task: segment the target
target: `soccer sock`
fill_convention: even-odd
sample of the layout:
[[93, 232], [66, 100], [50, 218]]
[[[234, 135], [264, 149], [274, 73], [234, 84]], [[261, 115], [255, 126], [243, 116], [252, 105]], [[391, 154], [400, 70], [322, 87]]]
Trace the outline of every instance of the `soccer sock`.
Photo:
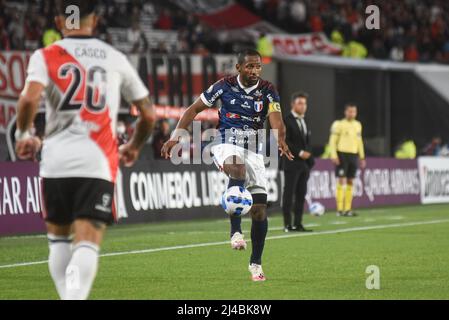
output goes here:
[[241, 217], [239, 216], [234, 216], [230, 215], [230, 219], [231, 229], [230, 234], [231, 238], [236, 232], [242, 233], [241, 226]]
[[350, 211], [352, 208], [353, 190], [353, 186], [349, 184], [347, 184], [346, 187], [344, 203], [344, 210], [346, 211]]
[[266, 217], [263, 221], [252, 220], [251, 236], [252, 248], [252, 252], [250, 260], [250, 263], [261, 264], [261, 259], [265, 241], [268, 229], [268, 221]]
[[233, 186], [237, 186], [244, 187], [245, 180], [241, 180], [235, 179], [230, 177], [229, 180], [228, 185], [228, 189]]
[[[230, 216], [231, 232], [230, 230], [231, 238], [235, 232], [237, 232], [242, 233], [241, 226], [241, 217], [239, 216]], [[239, 186], [244, 187], [244, 184], [245, 180], [241, 180], [230, 178], [229, 177], [228, 189], [233, 186]]]
[[99, 247], [94, 243], [87, 241], [81, 241], [73, 246], [72, 257], [66, 271], [66, 293], [65, 300], [83, 300], [87, 299], [97, 272], [98, 264]]
[[71, 246], [72, 239], [68, 236], [57, 236], [51, 233], [47, 234], [49, 246], [49, 256], [48, 261], [49, 271], [52, 278], [55, 284], [58, 293], [60, 298], [64, 299], [66, 288], [66, 282], [65, 273], [67, 266], [69, 263], [72, 255]]
[[337, 211], [343, 211], [344, 207], [344, 186], [338, 182], [337, 181], [336, 190], [336, 199]]

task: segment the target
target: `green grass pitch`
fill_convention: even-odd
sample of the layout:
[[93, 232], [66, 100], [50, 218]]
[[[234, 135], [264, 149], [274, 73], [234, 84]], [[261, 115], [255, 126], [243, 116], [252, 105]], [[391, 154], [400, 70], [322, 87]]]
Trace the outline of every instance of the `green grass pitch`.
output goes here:
[[[305, 216], [305, 224], [314, 229], [313, 234], [283, 233], [281, 215], [272, 215], [269, 220], [269, 231], [262, 264], [268, 280], [263, 283], [252, 283], [247, 270], [250, 247], [244, 252], [231, 250], [228, 240], [229, 223], [226, 219], [214, 220], [114, 226], [108, 229], [102, 248], [99, 271], [90, 298], [95, 299], [376, 299], [449, 299], [449, 205], [429, 205], [425, 206], [407, 206], [359, 210], [360, 216], [353, 218], [337, 218], [334, 212], [330, 212], [321, 217]], [[44, 236], [0, 238], [0, 299], [58, 299], [47, 268], [47, 242]], [[368, 265], [377, 265], [380, 269], [380, 290], [369, 290], [364, 286], [368, 276], [365, 272]], [[243, 219], [244, 234], [249, 238], [250, 221]], [[17, 263], [37, 262], [37, 264], [21, 266]]]

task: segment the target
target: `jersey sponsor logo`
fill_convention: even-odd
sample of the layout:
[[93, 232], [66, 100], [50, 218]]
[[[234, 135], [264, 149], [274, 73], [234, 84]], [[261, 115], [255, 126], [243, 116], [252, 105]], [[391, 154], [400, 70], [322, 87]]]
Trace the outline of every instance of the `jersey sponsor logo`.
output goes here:
[[230, 104], [234, 105], [236, 100], [237, 99], [232, 99], [230, 102]]
[[245, 101], [244, 104], [241, 104], [242, 109], [243, 108], [247, 108], [247, 109], [251, 108], [247, 101]]
[[253, 118], [253, 121], [257, 123], [260, 123], [262, 120], [260, 116], [257, 116]]
[[219, 89], [209, 100], [210, 103], [214, 103], [217, 98], [223, 93], [223, 90], [221, 89]]
[[255, 130], [248, 125], [245, 125], [241, 128], [232, 127], [229, 129], [232, 134], [239, 136], [255, 136], [258, 134], [257, 130]]
[[254, 110], [257, 112], [261, 112], [263, 109], [263, 101], [255, 101], [254, 104]]
[[244, 95], [242, 93], [241, 98], [243, 99], [254, 100], [254, 98], [252, 96]]
[[107, 193], [105, 193], [104, 195], [103, 193], [101, 200], [101, 204], [97, 204], [95, 205], [95, 209], [100, 211], [107, 212], [109, 212], [108, 213], [112, 211], [111, 206], [111, 195]]
[[241, 118], [240, 115], [230, 112], [229, 112], [225, 114], [226, 117], [232, 119], [239, 119]]

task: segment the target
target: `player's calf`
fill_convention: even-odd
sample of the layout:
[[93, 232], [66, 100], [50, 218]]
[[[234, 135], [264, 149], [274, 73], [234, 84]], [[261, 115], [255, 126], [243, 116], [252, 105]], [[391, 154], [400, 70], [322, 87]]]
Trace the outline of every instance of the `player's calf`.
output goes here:
[[88, 297], [98, 269], [99, 247], [103, 237], [104, 231], [106, 227], [104, 223], [97, 220], [89, 219], [77, 219], [74, 224], [75, 238], [72, 253], [72, 257], [66, 269], [66, 294], [65, 299], [70, 300], [84, 300]]
[[72, 239], [71, 234], [71, 225], [58, 225], [51, 223], [47, 223], [47, 234], [49, 249], [48, 265], [50, 274], [56, 287], [58, 293], [61, 299], [65, 299], [66, 285], [66, 279], [65, 274], [67, 266], [69, 263], [72, 255], [71, 248]]

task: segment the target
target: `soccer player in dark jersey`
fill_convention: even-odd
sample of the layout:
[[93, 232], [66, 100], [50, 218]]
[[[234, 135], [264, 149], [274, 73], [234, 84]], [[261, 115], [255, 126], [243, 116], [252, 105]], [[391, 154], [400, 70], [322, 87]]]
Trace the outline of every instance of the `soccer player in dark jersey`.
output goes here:
[[[262, 67], [260, 54], [256, 50], [246, 49], [238, 54], [238, 61], [236, 67], [238, 75], [223, 78], [208, 88], [184, 113], [171, 137], [164, 145], [161, 151], [162, 156], [166, 158], [171, 157], [171, 150], [177, 144], [181, 129], [185, 130], [192, 122], [198, 113], [213, 106], [217, 100], [221, 100], [221, 107], [219, 111], [219, 137], [210, 149], [216, 166], [229, 177], [228, 188], [235, 186], [245, 187], [253, 196], [253, 204], [249, 213], [252, 219], [251, 235], [252, 247], [249, 269], [253, 281], [264, 281], [265, 277], [261, 264], [261, 259], [268, 227], [266, 210], [267, 202], [267, 183], [263, 156], [259, 151], [259, 147], [249, 148], [249, 142], [254, 140], [259, 129], [263, 129], [264, 123], [267, 117], [273, 130], [278, 130], [278, 145], [281, 155], [285, 155], [290, 159], [294, 159], [285, 142], [285, 127], [282, 119], [279, 94], [271, 83], [260, 78]], [[237, 216], [231, 216], [231, 245], [233, 249], [246, 249], [241, 228], [241, 218]], [[255, 145], [259, 145], [256, 137]]]

